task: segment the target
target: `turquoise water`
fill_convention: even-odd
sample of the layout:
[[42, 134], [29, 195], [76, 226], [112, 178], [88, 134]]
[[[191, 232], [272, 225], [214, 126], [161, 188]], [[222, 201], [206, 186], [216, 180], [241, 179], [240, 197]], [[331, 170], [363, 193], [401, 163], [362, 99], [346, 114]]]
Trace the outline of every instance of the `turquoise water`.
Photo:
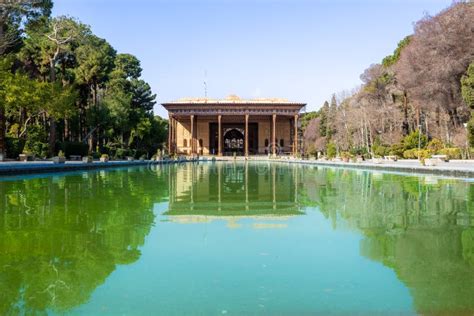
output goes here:
[[318, 314], [429, 314], [474, 313], [474, 230], [471, 214], [474, 210], [474, 183], [468, 180], [429, 176], [407, 175], [271, 163], [209, 163], [140, 167], [103, 171], [7, 178], [0, 181], [0, 314], [144, 315], [159, 314], [165, 315]]

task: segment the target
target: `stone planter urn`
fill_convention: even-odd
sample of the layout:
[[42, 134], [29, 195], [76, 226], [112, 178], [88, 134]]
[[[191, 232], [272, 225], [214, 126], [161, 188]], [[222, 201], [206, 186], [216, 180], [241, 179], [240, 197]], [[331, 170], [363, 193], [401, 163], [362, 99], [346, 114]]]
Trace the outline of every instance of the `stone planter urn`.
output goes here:
[[3, 153], [0, 153], [0, 162], [4, 161], [5, 157]]
[[19, 160], [23, 162], [32, 161], [33, 161], [33, 156], [31, 154], [27, 154], [23, 153], [19, 155]]
[[131, 156], [127, 157], [127, 161], [134, 161], [134, 157], [129, 157]]
[[103, 162], [108, 162], [109, 161], [109, 157], [108, 156], [106, 157], [102, 156], [101, 158], [100, 156], [100, 161]]
[[61, 157], [57, 156], [58, 157], [53, 157], [53, 163], [58, 164], [64, 164], [66, 160], [66, 158], [65, 157]]
[[91, 163], [93, 162], [93, 158], [91, 157], [83, 157], [82, 160], [83, 163]]

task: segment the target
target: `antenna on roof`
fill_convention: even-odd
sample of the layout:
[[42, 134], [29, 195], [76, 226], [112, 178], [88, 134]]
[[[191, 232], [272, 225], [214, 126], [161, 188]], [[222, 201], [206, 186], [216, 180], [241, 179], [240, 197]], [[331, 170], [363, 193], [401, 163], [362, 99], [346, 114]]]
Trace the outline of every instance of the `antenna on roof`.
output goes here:
[[205, 70], [204, 75], [204, 95], [206, 99], [207, 97], [207, 70]]

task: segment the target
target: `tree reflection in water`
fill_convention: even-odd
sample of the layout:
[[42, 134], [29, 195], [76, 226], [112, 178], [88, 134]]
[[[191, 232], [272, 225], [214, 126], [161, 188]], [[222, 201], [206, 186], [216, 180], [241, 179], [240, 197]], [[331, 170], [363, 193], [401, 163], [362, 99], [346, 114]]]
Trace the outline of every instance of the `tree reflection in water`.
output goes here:
[[[463, 180], [424, 175], [415, 176], [365, 171], [279, 164], [264, 165], [260, 164], [240, 164], [222, 165], [218, 164], [214, 166], [185, 167], [174, 175], [175, 189], [169, 190], [176, 194], [170, 201], [170, 208], [166, 214], [176, 216], [197, 215], [238, 217], [249, 215], [302, 215], [309, 208], [317, 207], [336, 229], [341, 225], [345, 230], [348, 226], [364, 235], [360, 245], [361, 254], [394, 270], [401, 281], [411, 289], [416, 310], [420, 313], [474, 313], [474, 229], [471, 216], [474, 211], [474, 184]], [[188, 177], [180, 176], [180, 172], [186, 172]]]
[[472, 217], [474, 210], [474, 182], [430, 176], [412, 176], [336, 169], [303, 167], [301, 180], [305, 185], [305, 203], [318, 205], [321, 212], [332, 221], [335, 227], [342, 222], [360, 231], [364, 236], [360, 246], [361, 254], [394, 270], [401, 281], [411, 289], [416, 311], [423, 314], [439, 313], [443, 314], [464, 313], [472, 314], [474, 310], [474, 233]]
[[237, 218], [247, 216], [264, 218], [298, 216], [314, 210], [320, 211], [332, 224], [335, 229], [351, 229], [362, 234], [359, 253], [394, 270], [400, 280], [410, 289], [418, 313], [472, 313], [474, 309], [474, 231], [471, 216], [474, 211], [474, 183], [461, 180], [429, 176], [416, 176], [272, 163], [208, 163], [162, 166], [152, 170], [139, 168], [71, 174], [66, 176], [46, 176], [22, 178], [0, 182], [0, 314], [65, 312], [87, 301], [91, 294], [115, 269], [117, 265], [134, 263], [140, 256], [140, 249], [154, 222], [153, 204], [169, 199], [169, 206], [164, 216], [182, 218], [197, 216]]
[[13, 181], [8, 180], [0, 182], [0, 314], [28, 314], [45, 313], [49, 310], [64, 312], [87, 301], [94, 289], [103, 282], [119, 264], [129, 264], [136, 261], [140, 256], [139, 250], [154, 221], [153, 204], [167, 196], [164, 176], [150, 176], [147, 169], [104, 171], [75, 174], [64, 176], [43, 176]]

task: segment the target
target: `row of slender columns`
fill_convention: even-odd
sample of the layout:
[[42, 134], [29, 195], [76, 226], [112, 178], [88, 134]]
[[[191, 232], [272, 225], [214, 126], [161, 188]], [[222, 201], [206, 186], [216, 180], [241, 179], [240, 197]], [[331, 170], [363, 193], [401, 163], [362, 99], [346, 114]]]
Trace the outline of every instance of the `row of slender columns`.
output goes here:
[[169, 154], [173, 154], [175, 153], [176, 141], [176, 121], [172, 115], [169, 115], [168, 134], [168, 150]]
[[222, 134], [222, 115], [218, 115], [218, 156], [222, 156]]
[[190, 120], [191, 138], [191, 143], [190, 145], [191, 149], [191, 153], [192, 155], [196, 153], [195, 150], [195, 140], [194, 119], [195, 121], [194, 115], [192, 115], [190, 116]]
[[245, 116], [245, 126], [244, 145], [244, 149], [245, 157], [248, 157], [249, 152], [249, 148], [248, 144], [249, 140], [248, 133], [248, 124], [249, 116], [247, 113]]
[[293, 155], [296, 156], [298, 155], [298, 115], [295, 115], [294, 118], [294, 131], [293, 148]]
[[273, 114], [272, 117], [272, 145], [271, 143], [272, 149], [272, 155], [275, 156], [276, 156], [276, 151], [277, 147], [276, 140], [276, 114]]
[[[170, 154], [176, 153], [176, 138], [177, 120], [170, 114], [169, 119], [168, 148]], [[276, 155], [277, 146], [276, 133], [276, 128], [277, 114], [272, 114], [271, 131], [271, 151], [274, 156]], [[191, 114], [190, 119], [191, 141], [191, 154], [197, 153], [196, 131], [195, 116]], [[244, 151], [246, 158], [249, 154], [249, 114], [245, 114], [245, 130]], [[293, 151], [293, 155], [298, 155], [298, 115], [294, 115], [294, 128]], [[218, 115], [218, 156], [222, 156], [222, 115]]]

